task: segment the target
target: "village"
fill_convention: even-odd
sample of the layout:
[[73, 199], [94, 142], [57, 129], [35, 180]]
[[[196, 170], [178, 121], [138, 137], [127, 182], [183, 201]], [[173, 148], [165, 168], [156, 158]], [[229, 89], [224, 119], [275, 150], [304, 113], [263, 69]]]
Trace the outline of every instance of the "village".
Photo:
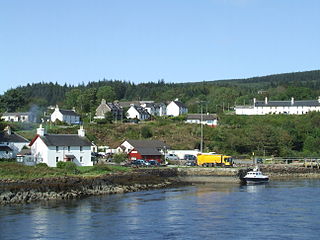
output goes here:
[[[41, 119], [35, 135], [31, 141], [14, 132], [9, 125], [4, 130], [0, 137], [0, 158], [5, 159], [14, 159], [18, 162], [26, 165], [33, 166], [40, 163], [44, 163], [51, 167], [56, 167], [58, 162], [72, 162], [79, 166], [92, 166], [97, 163], [113, 162], [112, 156], [116, 154], [121, 154], [127, 156], [127, 160], [138, 166], [159, 165], [165, 165], [168, 160], [194, 160], [201, 149], [179, 150], [172, 150], [164, 141], [156, 140], [126, 139], [120, 145], [113, 149], [107, 146], [111, 143], [106, 143], [102, 146], [98, 146], [86, 137], [86, 131], [81, 120], [80, 115], [74, 110], [60, 109], [59, 106], [51, 107], [52, 111], [51, 115], [46, 118]], [[188, 114], [188, 109], [182, 102], [177, 99], [171, 102], [167, 105], [163, 103], [154, 103], [153, 101], [129, 102], [106, 102], [103, 98], [101, 103], [97, 108], [93, 121], [98, 121], [111, 115], [112, 119], [116, 121], [121, 121], [125, 118], [133, 123], [150, 120], [156, 116], [162, 117], [167, 116], [175, 117], [183, 115], [186, 116], [186, 123], [203, 124], [213, 127], [217, 127], [218, 121], [216, 114]], [[3, 121], [10, 123], [19, 122], [26, 123], [30, 122], [35, 123], [40, 121], [31, 111], [24, 113], [3, 113], [1, 117]], [[45, 125], [55, 122], [63, 123], [67, 126], [78, 126], [78, 134], [48, 134]], [[126, 113], [123, 109], [127, 109]]]
[[[0, 136], [0, 158], [5, 159], [14, 159], [18, 162], [26, 165], [33, 166], [40, 163], [44, 163], [51, 167], [56, 167], [58, 162], [72, 162], [79, 166], [92, 166], [98, 163], [114, 163], [114, 156], [121, 155], [123, 162], [126, 166], [156, 166], [165, 165], [169, 162], [174, 162], [185, 165], [194, 166], [198, 155], [203, 153], [202, 141], [198, 149], [172, 149], [168, 144], [163, 141], [154, 139], [124, 139], [120, 144], [113, 148], [109, 147], [110, 143], [107, 142], [102, 145], [97, 145], [94, 141], [90, 141], [86, 135], [86, 131], [81, 118], [74, 108], [72, 110], [62, 109], [57, 105], [54, 107], [47, 107], [52, 110], [50, 115], [43, 115], [42, 119], [37, 119], [36, 115], [31, 112], [19, 113], [3, 113], [1, 119], [8, 124]], [[90, 123], [111, 117], [115, 121], [126, 121], [133, 124], [138, 124], [139, 122], [149, 121], [156, 117], [175, 117], [184, 116], [186, 123], [202, 125], [206, 125], [210, 127], [218, 127], [218, 118], [217, 114], [203, 113], [201, 108], [201, 113], [195, 114], [189, 114], [186, 105], [177, 99], [168, 103], [156, 103], [152, 101], [114, 102], [107, 102], [103, 98], [101, 103], [96, 109], [95, 115]], [[257, 101], [253, 98], [253, 105], [249, 106], [235, 106], [234, 114], [239, 115], [293, 114], [304, 114], [311, 111], [319, 111], [320, 105], [320, 100], [296, 101], [292, 98], [291, 101], [269, 101], [266, 97], [264, 101]], [[29, 140], [15, 132], [11, 128], [9, 124], [16, 122], [25, 123], [39, 123], [34, 137]], [[61, 127], [68, 126], [78, 126], [78, 134], [50, 134], [45, 126], [59, 122]]]

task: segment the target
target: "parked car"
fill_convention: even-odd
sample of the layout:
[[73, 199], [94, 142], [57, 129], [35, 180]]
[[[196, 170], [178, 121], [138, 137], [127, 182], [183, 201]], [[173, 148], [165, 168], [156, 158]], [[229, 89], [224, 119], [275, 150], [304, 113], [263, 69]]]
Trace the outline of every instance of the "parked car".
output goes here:
[[184, 160], [191, 161], [195, 161], [197, 159], [195, 155], [187, 154], [184, 155]]
[[166, 160], [179, 160], [179, 157], [175, 154], [166, 154], [165, 157]]
[[148, 161], [150, 165], [151, 166], [160, 166], [160, 163], [156, 160], [150, 160]]
[[150, 163], [142, 159], [136, 159], [138, 160], [133, 160], [131, 163], [132, 166], [149, 166], [150, 164]]

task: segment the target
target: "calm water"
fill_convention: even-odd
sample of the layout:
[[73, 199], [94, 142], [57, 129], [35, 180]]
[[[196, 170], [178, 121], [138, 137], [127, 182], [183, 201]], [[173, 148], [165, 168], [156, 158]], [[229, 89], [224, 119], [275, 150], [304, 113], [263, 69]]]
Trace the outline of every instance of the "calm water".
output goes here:
[[300, 180], [298, 181], [284, 181], [272, 182], [266, 185], [250, 186], [241, 186], [233, 184], [209, 184], [161, 190], [89, 198], [78, 200], [8, 206], [0, 207], [0, 239], [96, 239], [185, 239], [309, 239], [320, 239], [320, 180]]

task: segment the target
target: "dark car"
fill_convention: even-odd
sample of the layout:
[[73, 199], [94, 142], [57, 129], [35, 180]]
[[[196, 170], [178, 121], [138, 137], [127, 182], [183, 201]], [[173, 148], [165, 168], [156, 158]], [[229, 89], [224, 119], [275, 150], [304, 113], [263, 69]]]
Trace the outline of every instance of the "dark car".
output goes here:
[[149, 160], [150, 167], [151, 166], [160, 166], [160, 163], [156, 160]]
[[132, 166], [148, 166], [151, 164], [146, 161], [142, 159], [136, 159], [138, 160], [133, 160], [131, 163]]

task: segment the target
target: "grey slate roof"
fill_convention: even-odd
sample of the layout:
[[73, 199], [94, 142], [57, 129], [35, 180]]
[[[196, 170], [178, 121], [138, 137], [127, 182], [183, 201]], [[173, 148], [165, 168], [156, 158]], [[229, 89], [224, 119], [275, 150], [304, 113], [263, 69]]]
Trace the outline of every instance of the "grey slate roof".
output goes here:
[[39, 137], [44, 141], [44, 143], [48, 146], [92, 146], [92, 143], [85, 137], [81, 137], [76, 134], [47, 134]]
[[145, 156], [148, 155], [157, 156], [162, 155], [157, 149], [153, 148], [135, 148], [135, 150], [137, 150], [140, 154]]
[[268, 101], [267, 104], [263, 101], [257, 101], [255, 104], [256, 107], [278, 107], [283, 106], [288, 107], [293, 106], [297, 107], [298, 106], [320, 106], [320, 104], [318, 100], [306, 100], [302, 101], [302, 100], [300, 101], [294, 101], [293, 105], [292, 103], [291, 105], [291, 101]]
[[8, 151], [12, 152], [13, 150], [8, 146], [0, 146], [0, 151], [7, 151], [10, 152]]
[[165, 147], [168, 148], [168, 147], [163, 141], [157, 140], [127, 140], [133, 147], [137, 149], [138, 148], [150, 148], [161, 149]]
[[179, 101], [173, 101], [178, 107], [183, 108], [187, 108], [186, 105]]
[[59, 109], [59, 110], [63, 115], [76, 116], [81, 116], [72, 110], [67, 110]]
[[[204, 121], [210, 120], [214, 120], [217, 119], [217, 115], [213, 114], [204, 114], [203, 113], [202, 118]], [[201, 114], [188, 114], [187, 116], [187, 120], [201, 120]]]
[[13, 132], [10, 134], [9, 134], [5, 131], [4, 131], [0, 133], [0, 142], [7, 142], [24, 143], [28, 143], [29, 141], [23, 137], [18, 134], [17, 134]]
[[144, 115], [150, 115], [148, 111], [142, 107], [140, 106], [134, 105], [134, 107], [139, 114]]

